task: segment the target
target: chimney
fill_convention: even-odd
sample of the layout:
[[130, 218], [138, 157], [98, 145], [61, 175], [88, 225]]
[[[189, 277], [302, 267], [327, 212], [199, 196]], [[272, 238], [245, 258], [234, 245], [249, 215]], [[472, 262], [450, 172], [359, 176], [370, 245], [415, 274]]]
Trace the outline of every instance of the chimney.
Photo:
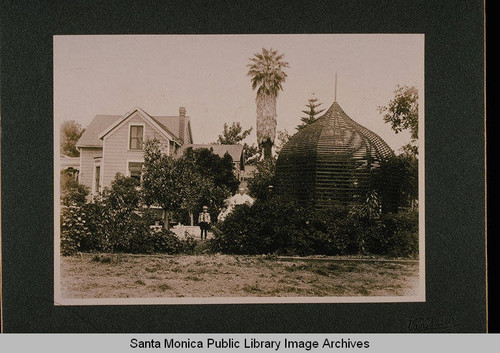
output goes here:
[[183, 145], [185, 141], [185, 137], [186, 113], [186, 108], [184, 107], [180, 107], [179, 110], [179, 136], [178, 134], [179, 139], [182, 141]]

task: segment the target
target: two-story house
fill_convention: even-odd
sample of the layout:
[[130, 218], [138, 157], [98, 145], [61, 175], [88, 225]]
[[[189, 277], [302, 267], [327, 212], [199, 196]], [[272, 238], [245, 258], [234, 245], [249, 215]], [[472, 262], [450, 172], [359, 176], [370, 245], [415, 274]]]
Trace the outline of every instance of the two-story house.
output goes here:
[[227, 153], [231, 155], [235, 164], [235, 170], [238, 174], [244, 168], [243, 157], [243, 147], [239, 145], [193, 145], [190, 116], [186, 116], [186, 111], [185, 107], [179, 107], [179, 116], [151, 116], [140, 108], [136, 108], [122, 116], [114, 115], [97, 115], [88, 126], [76, 145], [80, 152], [79, 179], [80, 183], [87, 186], [91, 191], [91, 195], [95, 195], [110, 185], [117, 173], [140, 179], [142, 167], [144, 160], [144, 141], [155, 138], [159, 140], [162, 152], [173, 156], [178, 155], [187, 147], [200, 148], [213, 148], [213, 152], [221, 156]]

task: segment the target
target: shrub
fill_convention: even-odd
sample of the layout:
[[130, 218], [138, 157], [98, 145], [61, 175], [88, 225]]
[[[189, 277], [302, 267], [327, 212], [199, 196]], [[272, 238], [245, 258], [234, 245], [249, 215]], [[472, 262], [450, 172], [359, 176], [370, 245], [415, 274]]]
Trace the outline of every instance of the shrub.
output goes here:
[[372, 253], [396, 257], [403, 257], [414, 256], [418, 254], [419, 248], [418, 215], [418, 211], [412, 210], [395, 214], [388, 214], [382, 215], [377, 230], [370, 235], [366, 237], [366, 243], [368, 250]]
[[82, 240], [85, 236], [87, 229], [85, 222], [80, 211], [80, 207], [76, 206], [63, 207], [61, 214], [61, 238], [60, 249], [62, 255], [70, 255], [80, 250]]
[[257, 200], [252, 207], [244, 205], [239, 207], [221, 224], [214, 230], [215, 237], [211, 245], [211, 251], [236, 254], [267, 254], [298, 255], [302, 256], [315, 254], [322, 255], [336, 255], [357, 254], [369, 252], [389, 256], [409, 256], [418, 252], [418, 226], [415, 215], [398, 214], [389, 214], [380, 219], [365, 218], [361, 219], [346, 206], [337, 206], [322, 210], [305, 209], [292, 202], [274, 197], [270, 200]]
[[[64, 207], [61, 216], [61, 255], [71, 255], [78, 251], [101, 252], [125, 252], [146, 254], [161, 253], [175, 254], [183, 252], [192, 254], [197, 244], [193, 237], [189, 237], [181, 241], [173, 232], [166, 230], [155, 232], [150, 230], [151, 220], [157, 218], [153, 213], [145, 212], [142, 218], [132, 213], [127, 217], [112, 219], [117, 214], [109, 214], [107, 205], [97, 201], [80, 206]], [[115, 227], [112, 234], [109, 230]]]
[[173, 232], [163, 229], [160, 231], [154, 232], [149, 229], [149, 225], [142, 222], [137, 222], [129, 229], [130, 239], [129, 248], [125, 251], [134, 253], [149, 254], [158, 253], [177, 254], [183, 250], [183, 244]]
[[342, 207], [321, 211], [305, 209], [294, 203], [280, 198], [275, 197], [269, 200], [257, 200], [253, 206], [239, 206], [220, 226], [215, 232], [215, 238], [213, 244], [213, 250], [229, 253], [254, 254], [274, 253], [292, 255], [329, 254], [334, 255], [349, 252], [357, 252], [359, 248], [353, 236], [356, 230], [355, 225], [348, 216], [348, 210]]
[[84, 204], [89, 193], [89, 188], [79, 183], [76, 179], [73, 173], [69, 170], [63, 170], [60, 174], [60, 178], [61, 204], [64, 206], [80, 205]]
[[74, 205], [61, 208], [61, 253], [64, 255], [70, 255], [78, 251], [106, 251], [110, 248], [109, 243], [109, 239], [106, 234], [105, 230], [109, 222], [109, 218], [104, 208], [100, 202], [96, 202], [79, 205]]
[[193, 236], [187, 236], [185, 239], [181, 240], [181, 251], [184, 253], [189, 254], [193, 254], [198, 245], [198, 243], [194, 238]]

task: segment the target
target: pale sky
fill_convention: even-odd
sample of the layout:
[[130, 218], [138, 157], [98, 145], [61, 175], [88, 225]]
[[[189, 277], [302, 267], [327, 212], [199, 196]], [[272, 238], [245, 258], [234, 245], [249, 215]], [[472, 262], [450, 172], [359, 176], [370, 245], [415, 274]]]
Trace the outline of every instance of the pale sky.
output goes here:
[[253, 133], [245, 140], [249, 144], [256, 143], [255, 130], [256, 119], [255, 92], [251, 89], [250, 77], [246, 76], [248, 59], [263, 48], [272, 48], [285, 55], [284, 60], [289, 62], [288, 77], [277, 100], [278, 129], [294, 133], [306, 104], [313, 94], [322, 104], [321, 108], [328, 109], [334, 100], [335, 74], [337, 72], [337, 101], [346, 113], [353, 119], [379, 135], [395, 150], [409, 141], [409, 134], [396, 134], [383, 121], [376, 107], [388, 104], [393, 97], [397, 85], [415, 85], [420, 92], [420, 111], [423, 112], [424, 65], [424, 36], [420, 34], [305, 34], [297, 35], [143, 35], [54, 36], [54, 108], [56, 125], [65, 120], [75, 120], [85, 128], [97, 114], [122, 115], [138, 106], [151, 115], [178, 115], [179, 106], [184, 106], [191, 120], [194, 143], [215, 142], [225, 123], [240, 122], [244, 128], [253, 127]]

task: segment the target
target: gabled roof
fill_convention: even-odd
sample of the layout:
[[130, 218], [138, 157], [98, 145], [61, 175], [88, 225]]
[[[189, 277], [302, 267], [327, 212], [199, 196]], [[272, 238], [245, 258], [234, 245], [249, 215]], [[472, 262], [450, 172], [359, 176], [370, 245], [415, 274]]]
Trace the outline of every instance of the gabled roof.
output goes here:
[[121, 120], [121, 116], [117, 115], [96, 115], [89, 125], [86, 127], [85, 131], [77, 142], [76, 147], [103, 147], [103, 140], [99, 138], [99, 135], [117, 121]]
[[[76, 145], [78, 148], [83, 147], [93, 147], [102, 148], [103, 144], [103, 140], [101, 135], [105, 135], [115, 128], [124, 120], [134, 113], [138, 109], [135, 109], [123, 116], [117, 115], [97, 115], [87, 127], [84, 133], [79, 140]], [[181, 116], [152, 116], [146, 113], [141, 108], [141, 114], [148, 117], [156, 126], [159, 129], [164, 133], [168, 135], [177, 142], [179, 142], [179, 127]], [[188, 119], [190, 117], [184, 117]]]
[[118, 127], [128, 119], [137, 113], [147, 122], [160, 133], [164, 135], [168, 138], [177, 142], [181, 145], [181, 142], [176, 134], [175, 134], [162, 123], [159, 123], [157, 120], [140, 108], [135, 108], [130, 112], [124, 115], [122, 119], [114, 123], [99, 135], [99, 139], [104, 139], [104, 137], [110, 134]]
[[223, 157], [227, 152], [232, 158], [234, 163], [240, 162], [242, 158], [243, 154], [243, 145], [235, 144], [231, 145], [209, 144], [185, 144], [180, 149], [180, 153], [183, 153], [185, 149], [189, 148], [198, 149], [205, 148], [209, 149], [213, 149], [213, 153], [221, 157]]

